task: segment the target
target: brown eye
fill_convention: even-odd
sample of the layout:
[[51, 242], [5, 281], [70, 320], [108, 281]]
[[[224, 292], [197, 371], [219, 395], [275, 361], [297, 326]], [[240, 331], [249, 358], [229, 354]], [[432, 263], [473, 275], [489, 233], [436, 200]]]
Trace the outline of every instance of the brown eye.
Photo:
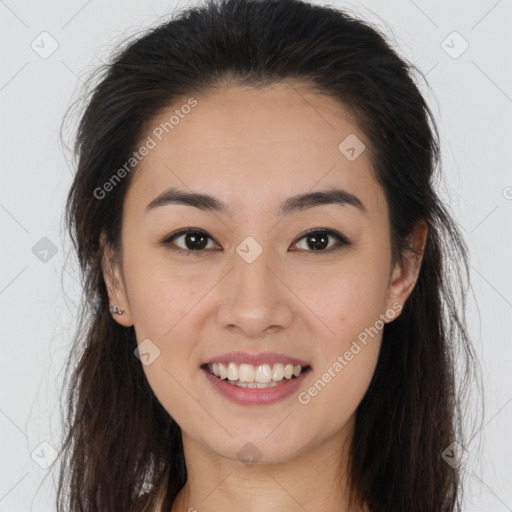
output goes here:
[[[208, 246], [208, 240], [214, 241], [205, 231], [195, 228], [186, 228], [168, 237], [161, 242], [165, 245], [169, 245], [172, 250], [179, 252], [184, 252], [188, 253], [192, 252], [199, 253], [207, 249], [213, 248]], [[315, 229], [309, 231], [301, 236], [299, 240], [306, 240], [306, 247], [299, 249], [308, 252], [318, 252], [318, 253], [334, 251], [344, 246], [351, 245], [350, 241], [342, 234], [332, 230], [326, 229]], [[181, 238], [180, 245], [175, 242]], [[329, 244], [334, 239], [336, 243]]]
[[[336, 250], [342, 246], [351, 245], [347, 238], [342, 235], [342, 234], [332, 230], [322, 229], [316, 229], [308, 232], [302, 236], [299, 240], [306, 239], [306, 252], [312, 252], [316, 251], [321, 252], [329, 252], [332, 250]], [[329, 247], [329, 238], [336, 240], [337, 244], [334, 244], [334, 247]]]
[[[213, 240], [205, 231], [196, 229], [185, 229], [187, 230], [182, 230], [172, 236], [165, 239], [162, 243], [173, 245], [178, 247], [172, 247], [173, 250], [191, 252], [200, 252], [206, 248], [208, 243], [208, 239]], [[178, 246], [174, 240], [182, 239], [182, 247]]]

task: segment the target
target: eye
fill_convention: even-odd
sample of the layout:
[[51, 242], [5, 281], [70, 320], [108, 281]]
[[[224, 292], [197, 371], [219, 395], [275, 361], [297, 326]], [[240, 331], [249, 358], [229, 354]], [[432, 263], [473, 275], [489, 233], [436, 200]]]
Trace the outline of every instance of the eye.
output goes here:
[[[214, 241], [205, 231], [198, 228], [185, 228], [173, 234], [162, 241], [163, 245], [170, 245], [172, 250], [179, 252], [186, 252], [187, 254], [193, 252], [199, 253], [208, 248], [208, 239]], [[345, 236], [338, 232], [333, 230], [321, 228], [317, 228], [308, 231], [299, 238], [299, 241], [304, 239], [308, 240], [307, 244], [309, 248], [305, 248], [306, 252], [329, 252], [337, 250], [344, 246], [348, 246], [352, 244]], [[337, 243], [333, 246], [329, 247], [329, 238], [335, 239]], [[178, 246], [175, 241], [183, 238], [184, 247]]]
[[[161, 242], [165, 245], [172, 245], [171, 249], [180, 252], [201, 252], [207, 245], [207, 239], [213, 240], [205, 231], [195, 228], [186, 228], [188, 229], [183, 229], [167, 238]], [[183, 237], [184, 248], [177, 246], [174, 241], [179, 239]]]
[[[299, 240], [308, 239], [307, 246], [312, 249], [306, 252], [329, 252], [337, 250], [344, 246], [352, 245], [350, 242], [345, 236], [338, 232], [333, 230], [316, 228], [307, 232], [297, 240]], [[328, 238], [334, 238], [337, 242], [337, 243], [327, 249], [324, 249], [329, 246]]]

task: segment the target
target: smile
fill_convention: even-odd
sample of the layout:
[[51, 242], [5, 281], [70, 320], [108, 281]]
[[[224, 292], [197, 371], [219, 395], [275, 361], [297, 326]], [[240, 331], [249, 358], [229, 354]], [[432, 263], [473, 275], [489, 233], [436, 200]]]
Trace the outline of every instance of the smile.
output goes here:
[[262, 389], [277, 386], [280, 382], [297, 378], [304, 372], [308, 370], [309, 366], [303, 367], [300, 365], [286, 364], [280, 363], [255, 365], [247, 364], [238, 364], [234, 362], [226, 364], [220, 363], [208, 363], [204, 368], [210, 373], [230, 384], [245, 388], [255, 388]]
[[210, 384], [223, 396], [231, 401], [241, 405], [264, 405], [274, 403], [287, 397], [297, 390], [304, 378], [311, 370], [311, 366], [305, 366], [279, 363], [254, 365], [231, 363], [204, 363], [201, 368]]

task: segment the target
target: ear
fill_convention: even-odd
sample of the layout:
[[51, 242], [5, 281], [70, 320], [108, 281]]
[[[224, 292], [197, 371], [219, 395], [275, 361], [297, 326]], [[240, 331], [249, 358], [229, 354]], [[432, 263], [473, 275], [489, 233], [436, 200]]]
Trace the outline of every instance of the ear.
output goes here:
[[[401, 262], [397, 262], [391, 273], [390, 280], [387, 291], [387, 304], [388, 310], [392, 309], [397, 313], [393, 316], [393, 320], [399, 316], [404, 304], [414, 288], [418, 278], [427, 237], [428, 229], [427, 223], [422, 219], [416, 225], [408, 239], [409, 245], [414, 248], [417, 254], [407, 251], [404, 255]], [[397, 312], [396, 304], [400, 304], [400, 308]]]
[[100, 236], [100, 245], [104, 250], [101, 265], [103, 276], [108, 293], [110, 306], [117, 305], [121, 311], [125, 311], [121, 314], [110, 313], [114, 320], [122, 326], [129, 327], [133, 325], [133, 321], [126, 292], [124, 280], [118, 259], [111, 246], [106, 241], [106, 235], [103, 231]]

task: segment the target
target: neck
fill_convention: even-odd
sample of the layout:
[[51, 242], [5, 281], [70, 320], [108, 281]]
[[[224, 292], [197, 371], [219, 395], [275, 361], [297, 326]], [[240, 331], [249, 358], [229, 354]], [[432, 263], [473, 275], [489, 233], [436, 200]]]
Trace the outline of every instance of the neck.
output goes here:
[[321, 512], [334, 509], [340, 512], [367, 512], [368, 508], [358, 509], [349, 506], [348, 498], [347, 459], [353, 425], [351, 420], [344, 432], [340, 432], [338, 436], [288, 461], [276, 464], [253, 464], [249, 466], [242, 462], [221, 457], [189, 437], [183, 433], [183, 443], [188, 475], [187, 482], [174, 501], [170, 512], [202, 512], [222, 510], [227, 512], [243, 510], [247, 512], [259, 512], [268, 508], [275, 512], [288, 512], [292, 510], [314, 512]]

